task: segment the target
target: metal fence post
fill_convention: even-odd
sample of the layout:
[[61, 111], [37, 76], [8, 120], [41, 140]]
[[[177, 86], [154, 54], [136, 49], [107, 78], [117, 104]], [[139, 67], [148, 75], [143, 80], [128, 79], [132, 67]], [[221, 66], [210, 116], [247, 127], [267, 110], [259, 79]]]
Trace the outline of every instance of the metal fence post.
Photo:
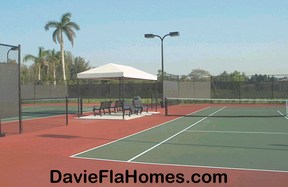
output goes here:
[[0, 119], [0, 137], [4, 137], [5, 135], [5, 133], [2, 133], [1, 121], [1, 117]]

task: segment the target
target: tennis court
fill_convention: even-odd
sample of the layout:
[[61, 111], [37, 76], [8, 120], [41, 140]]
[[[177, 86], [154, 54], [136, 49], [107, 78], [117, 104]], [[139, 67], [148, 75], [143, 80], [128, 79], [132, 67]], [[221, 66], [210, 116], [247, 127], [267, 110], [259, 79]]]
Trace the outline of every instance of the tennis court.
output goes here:
[[[49, 99], [22, 99], [22, 106], [21, 111], [22, 119], [28, 119], [41, 118], [54, 116], [61, 115], [65, 115], [66, 113], [71, 114], [77, 114], [80, 109], [80, 106], [78, 106], [78, 98], [67, 98], [53, 98]], [[2, 119], [3, 122], [6, 122], [18, 120], [18, 116], [16, 117], [7, 117]]]
[[[283, 112], [283, 104], [265, 104], [249, 106], [245, 103], [241, 107], [227, 104], [195, 103], [186, 102], [168, 106], [167, 110], [168, 116], [164, 116], [164, 109], [159, 109], [160, 113], [131, 120], [84, 120], [76, 118], [75, 115], [69, 115], [69, 125], [54, 125], [58, 128], [48, 128], [30, 133], [24, 133], [18, 136], [9, 136], [2, 138], [0, 143], [2, 148], [1, 157], [2, 162], [1, 183], [6, 186], [19, 186], [26, 184], [33, 186], [51, 186], [51, 170], [57, 170], [62, 172], [64, 181], [64, 174], [78, 175], [88, 175], [105, 171], [110, 171], [116, 174], [124, 174], [129, 170], [129, 175], [136, 171], [139, 175], [137, 185], [130, 177], [129, 184], [123, 183], [119, 186], [143, 186], [139, 179], [145, 180], [148, 175], [158, 176], [162, 175], [169, 178], [171, 174], [183, 174], [183, 182], [172, 186], [189, 186], [193, 185], [192, 181], [188, 182], [190, 176], [197, 173], [205, 177], [200, 186], [206, 186], [214, 174], [227, 175], [227, 183], [224, 182], [224, 178], [218, 178], [218, 186], [279, 186], [285, 186], [288, 172], [287, 158], [288, 154], [288, 143], [287, 136], [288, 132], [287, 119], [277, 111]], [[24, 120], [24, 125], [44, 126], [46, 124], [51, 126], [51, 121], [55, 121], [54, 116]], [[248, 116], [244, 112], [240, 117], [240, 111], [252, 111], [256, 108], [261, 111], [266, 109], [272, 111], [273, 106], [276, 113], [259, 116], [255, 114]], [[110, 180], [104, 177], [104, 186], [118, 186], [115, 181], [112, 185]], [[86, 185], [95, 187], [95, 183], [87, 184], [82, 180], [79, 184], [74, 181], [73, 186]], [[167, 186], [168, 182], [158, 183], [154, 181], [150, 186]], [[58, 180], [57, 172], [53, 179]], [[64, 123], [63, 115], [60, 117]], [[201, 178], [196, 175], [196, 180]], [[65, 182], [59, 182], [59, 186]]]
[[195, 167], [224, 168], [242, 170], [249, 170], [279, 172], [288, 172], [288, 120], [285, 115], [286, 103], [273, 101], [273, 103], [263, 103], [259, 102], [251, 104], [243, 102], [239, 105], [223, 103], [212, 104], [205, 102], [201, 104], [193, 102], [185, 102], [181, 104], [170, 105], [165, 111], [169, 110], [168, 115], [179, 115], [179, 117], [170, 121], [134, 134], [121, 138], [100, 146], [95, 147], [77, 154], [70, 156], [76, 158], [115, 161], [120, 162], [143, 163], [148, 164]]

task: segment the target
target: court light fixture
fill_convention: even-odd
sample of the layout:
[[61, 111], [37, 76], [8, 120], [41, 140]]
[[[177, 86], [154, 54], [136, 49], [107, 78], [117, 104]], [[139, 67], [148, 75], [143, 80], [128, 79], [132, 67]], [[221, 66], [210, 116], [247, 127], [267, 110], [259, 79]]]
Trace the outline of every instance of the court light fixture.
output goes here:
[[14, 51], [18, 50], [19, 47], [18, 46], [14, 46], [10, 48], [7, 53], [7, 64], [9, 59], [8, 56], [9, 58], [9, 53], [10, 51]]
[[153, 34], [145, 34], [145, 36], [144, 34], [145, 38], [154, 38], [156, 36]]
[[178, 32], [171, 32], [168, 34], [172, 37], [179, 36], [181, 34]]
[[145, 34], [144, 37], [150, 39], [148, 38], [153, 38], [158, 37], [161, 41], [161, 63], [162, 67], [161, 71], [162, 87], [162, 107], [164, 107], [164, 63], [163, 46], [163, 42], [165, 38], [165, 37], [169, 36], [173, 37], [180, 36], [180, 33], [177, 31], [173, 32], [171, 32], [167, 34], [162, 37], [158, 35], [152, 34]]

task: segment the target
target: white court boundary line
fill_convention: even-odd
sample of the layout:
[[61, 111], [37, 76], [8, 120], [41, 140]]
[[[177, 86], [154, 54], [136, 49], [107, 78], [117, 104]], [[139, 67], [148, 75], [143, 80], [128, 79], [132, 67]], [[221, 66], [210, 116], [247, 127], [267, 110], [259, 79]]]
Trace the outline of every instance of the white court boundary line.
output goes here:
[[246, 168], [228, 167], [224, 167], [218, 166], [220, 167], [215, 166], [195, 165], [191, 165], [177, 164], [173, 164], [157, 163], [139, 162], [131, 162], [129, 163], [139, 164], [154, 165], [165, 166], [182, 167], [191, 167], [198, 168], [215, 169], [220, 169], [231, 170], [248, 171], [268, 172], [286, 173], [288, 173], [288, 171], [284, 170], [278, 170], [260, 169]]
[[206, 117], [203, 118], [197, 121], [184, 129], [173, 135], [164, 140], [150, 148], [146, 150], [135, 156], [127, 161], [128, 162], [130, 162], [141, 156], [157, 147], [171, 139], [182, 133], [188, 129], [203, 121], [204, 120], [218, 112], [224, 109], [226, 107], [223, 107], [218, 110], [212, 113]]
[[288, 117], [282, 113], [282, 112], [278, 110], [277, 112], [281, 115], [288, 120]]
[[[131, 160], [130, 162], [123, 160], [116, 160], [110, 159], [96, 158], [82, 157], [76, 156], [89, 151], [94, 150], [99, 148], [113, 143], [124, 139], [141, 133], [149, 130], [166, 124], [173, 121], [183, 118], [184, 117], [181, 117], [174, 119], [158, 125], [144, 130], [130, 135], [124, 137], [116, 140], [90, 149], [73, 155], [69, 157], [80, 159], [91, 160], [101, 161], [112, 162], [123, 163], [138, 164], [151, 165], [155, 165], [173, 167], [180, 167], [197, 168], [216, 169], [234, 170], [243, 171], [247, 171], [264, 172], [283, 173], [288, 173], [288, 171], [284, 170], [261, 169], [251, 168], [223, 167], [218, 166], [200, 165], [195, 165], [175, 164], [156, 163], [150, 162], [139, 162]], [[210, 108], [209, 106], [198, 111], [196, 111], [190, 114], [192, 114]], [[197, 122], [193, 123], [196, 125]], [[205, 119], [208, 118], [209, 117], [205, 117]], [[203, 121], [204, 119], [200, 119]], [[212, 114], [208, 115], [211, 116]], [[190, 131], [189, 129], [188, 132]]]
[[[70, 156], [71, 157], [84, 158], [84, 159], [87, 157], [81, 157], [77, 155], [79, 155], [90, 151], [95, 150], [97, 149], [108, 145], [122, 140], [133, 136], [139, 134], [140, 134], [147, 131], [161, 126], [166, 124], [177, 120], [183, 118], [183, 116], [176, 118], [163, 123], [143, 130], [132, 134], [115, 140], [98, 146], [92, 148]], [[189, 115], [205, 110], [211, 107], [206, 107], [202, 109], [191, 113]]]
[[272, 135], [288, 135], [288, 133], [280, 132], [260, 132], [244, 131], [209, 131], [193, 130], [188, 130], [185, 132], [198, 133], [221, 133], [236, 134], [257, 134]]
[[120, 160], [106, 159], [98, 158], [80, 157], [73, 157], [73, 158], [89, 160], [111, 162], [124, 163], [135, 164], [150, 165], [154, 165], [172, 167], [182, 167], [193, 168], [197, 168], [216, 169], [222, 169], [229, 170], [248, 171], [264, 172], [283, 173], [288, 173], [288, 171], [286, 170], [281, 170], [263, 169], [250, 168], [224, 167], [218, 166], [200, 165], [194, 165], [176, 164], [157, 163], [149, 162], [140, 162], [134, 161], [128, 162], [124, 160]]

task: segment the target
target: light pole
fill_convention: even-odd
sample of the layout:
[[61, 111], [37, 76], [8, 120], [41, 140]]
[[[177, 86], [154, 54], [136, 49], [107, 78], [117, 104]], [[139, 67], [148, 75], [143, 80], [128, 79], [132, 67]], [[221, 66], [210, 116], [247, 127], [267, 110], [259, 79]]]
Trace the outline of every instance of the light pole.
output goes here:
[[10, 48], [7, 53], [7, 62], [8, 64], [9, 56], [9, 52], [12, 51], [18, 51], [18, 96], [19, 102], [18, 100], [19, 108], [18, 112], [19, 120], [19, 132], [22, 133], [22, 109], [21, 92], [21, 65], [20, 60], [21, 62], [21, 55], [20, 57], [21, 51], [21, 47], [20, 45], [16, 46], [9, 45], [3, 44], [1, 44], [5, 46], [10, 47]]
[[161, 41], [161, 71], [162, 87], [162, 107], [164, 107], [164, 63], [163, 46], [163, 42], [165, 38], [165, 37], [169, 36], [173, 37], [181, 35], [178, 33], [180, 32], [171, 32], [167, 34], [162, 37], [158, 35], [152, 34], [144, 34], [145, 38], [153, 38], [158, 37]]

